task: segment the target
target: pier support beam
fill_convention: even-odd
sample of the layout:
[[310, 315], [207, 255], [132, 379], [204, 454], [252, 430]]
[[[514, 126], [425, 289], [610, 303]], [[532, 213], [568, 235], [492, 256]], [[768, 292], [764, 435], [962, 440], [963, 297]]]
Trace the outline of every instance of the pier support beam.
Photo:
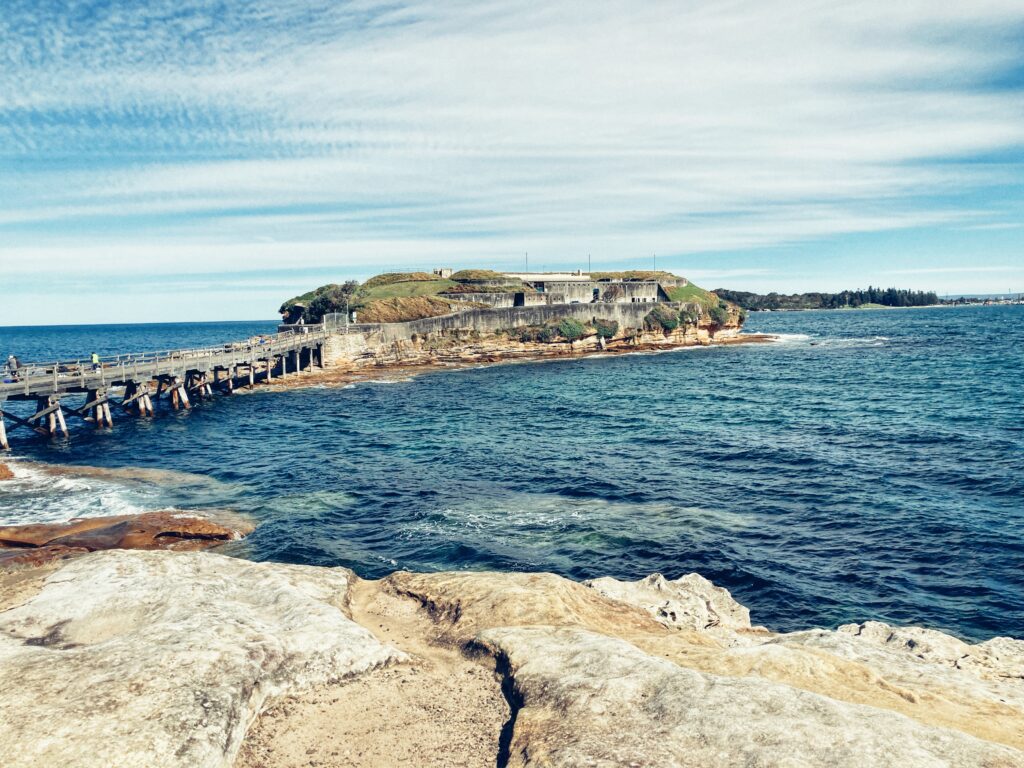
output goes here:
[[63, 411], [58, 397], [51, 397], [50, 400], [52, 405], [56, 405], [57, 408], [53, 415], [56, 417], [56, 424], [58, 429], [64, 438], [68, 438], [69, 435]]
[[175, 377], [171, 385], [171, 402], [173, 410], [179, 410], [181, 407], [187, 410], [191, 408], [191, 404], [188, 397], [186, 387], [179, 378]]
[[0, 450], [10, 450], [10, 448], [6, 432], [6, 428], [4, 420], [4, 414], [1, 408], [0, 411]]
[[135, 382], [130, 381], [126, 385], [124, 397], [120, 405], [125, 412], [131, 413], [133, 406], [136, 414], [140, 417], [148, 415], [153, 415], [151, 402], [149, 399], [149, 389], [148, 384], [144, 384], [140, 385]]

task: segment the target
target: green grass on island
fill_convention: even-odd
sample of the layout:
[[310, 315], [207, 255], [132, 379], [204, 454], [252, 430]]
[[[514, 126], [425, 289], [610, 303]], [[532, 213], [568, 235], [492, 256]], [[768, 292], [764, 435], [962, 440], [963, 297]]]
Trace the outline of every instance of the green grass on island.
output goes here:
[[[456, 309], [455, 294], [467, 299], [471, 293], [500, 293], [535, 290], [521, 280], [495, 271], [482, 269], [468, 269], [455, 272], [450, 278], [442, 278], [428, 272], [385, 273], [372, 277], [362, 284], [352, 281], [342, 284], [328, 284], [283, 302], [279, 311], [295, 320], [301, 315], [308, 322], [319, 322], [326, 314], [351, 310], [356, 312], [360, 320], [367, 322], [398, 322], [443, 314]], [[708, 312], [719, 304], [718, 297], [694, 284], [678, 285], [682, 277], [665, 271], [632, 270], [615, 272], [592, 272], [591, 278], [598, 281], [624, 280], [629, 281], [658, 280], [672, 302], [689, 302], [701, 304]], [[464, 301], [457, 304], [461, 307], [468, 306]]]
[[358, 293], [358, 297], [362, 302], [366, 302], [378, 299], [431, 296], [435, 296], [450, 288], [458, 285], [457, 281], [444, 279], [406, 281], [375, 285], [368, 288], [364, 285]]

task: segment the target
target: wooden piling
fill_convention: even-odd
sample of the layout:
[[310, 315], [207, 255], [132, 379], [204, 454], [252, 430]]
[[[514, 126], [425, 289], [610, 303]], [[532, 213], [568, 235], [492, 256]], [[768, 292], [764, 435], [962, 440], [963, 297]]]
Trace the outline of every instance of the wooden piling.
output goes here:
[[180, 390], [180, 399], [182, 404], [186, 410], [191, 409], [191, 404], [189, 400], [188, 394], [185, 387], [181, 385]]
[[122, 403], [122, 407], [126, 410], [128, 410], [128, 405], [135, 403], [136, 412], [141, 416], [140, 408], [135, 397], [139, 388], [133, 380], [126, 383]]
[[5, 450], [10, 450], [9, 442], [8, 441], [4, 419], [4, 415], [2, 410], [0, 410], [0, 449]]
[[57, 410], [52, 415], [56, 417], [56, 423], [57, 427], [64, 438], [68, 438], [69, 434], [64, 415], [63, 410], [60, 406], [59, 398], [53, 397], [51, 400], [51, 404], [57, 405]]

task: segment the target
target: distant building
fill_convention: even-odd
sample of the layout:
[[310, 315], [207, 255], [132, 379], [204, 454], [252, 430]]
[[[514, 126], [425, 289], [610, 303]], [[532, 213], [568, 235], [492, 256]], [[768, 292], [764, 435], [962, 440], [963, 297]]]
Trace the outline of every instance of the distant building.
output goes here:
[[446, 268], [442, 267], [433, 269], [433, 274], [441, 279], [450, 279], [454, 271], [450, 268]]
[[[670, 298], [661, 283], [656, 280], [593, 279], [591, 274], [578, 270], [574, 272], [546, 273], [505, 273], [507, 277], [519, 279], [541, 294], [557, 294], [564, 297], [562, 301], [569, 304], [602, 302], [619, 303], [640, 303], [669, 302]], [[685, 278], [675, 278], [668, 287], [686, 285]]]

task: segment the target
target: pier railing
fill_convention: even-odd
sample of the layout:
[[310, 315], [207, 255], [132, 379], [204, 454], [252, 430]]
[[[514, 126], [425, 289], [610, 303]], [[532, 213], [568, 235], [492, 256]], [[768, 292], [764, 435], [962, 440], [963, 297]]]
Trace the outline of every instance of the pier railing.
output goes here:
[[113, 383], [128, 381], [140, 381], [163, 374], [195, 368], [227, 367], [246, 363], [254, 359], [263, 359], [308, 346], [312, 342], [327, 336], [323, 325], [297, 326], [300, 330], [258, 336], [242, 341], [207, 347], [127, 353], [100, 357], [97, 364], [91, 358], [42, 362], [22, 362], [16, 371], [5, 365], [3, 380], [0, 384], [0, 394], [10, 396], [20, 394], [27, 395], [46, 389], [56, 392], [72, 387], [85, 388], [103, 387]]

